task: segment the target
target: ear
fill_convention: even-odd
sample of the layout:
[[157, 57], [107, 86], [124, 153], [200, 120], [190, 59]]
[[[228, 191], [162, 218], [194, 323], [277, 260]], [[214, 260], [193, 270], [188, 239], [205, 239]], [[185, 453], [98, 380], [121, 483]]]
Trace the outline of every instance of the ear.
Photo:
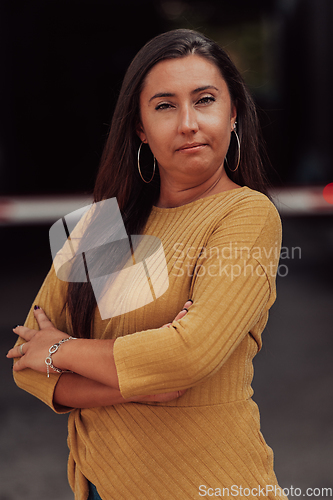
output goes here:
[[233, 103], [231, 109], [231, 114], [230, 118], [231, 122], [231, 131], [233, 131], [235, 123], [237, 119], [237, 109], [235, 105]]
[[139, 123], [136, 128], [136, 132], [138, 136], [143, 143], [148, 143], [147, 138], [141, 123]]

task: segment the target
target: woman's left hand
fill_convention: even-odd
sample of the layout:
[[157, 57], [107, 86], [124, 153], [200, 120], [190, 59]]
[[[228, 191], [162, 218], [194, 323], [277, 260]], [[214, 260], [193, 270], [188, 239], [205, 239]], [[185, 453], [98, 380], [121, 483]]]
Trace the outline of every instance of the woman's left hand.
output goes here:
[[[47, 371], [45, 360], [49, 355], [49, 348], [54, 344], [65, 338], [70, 337], [67, 334], [55, 328], [42, 309], [40, 308], [34, 310], [34, 314], [41, 330], [30, 329], [23, 326], [17, 326], [12, 330], [26, 342], [16, 346], [9, 350], [7, 354], [7, 358], [19, 358], [15, 363], [13, 367], [14, 371], [22, 370], [26, 368], [30, 368], [36, 371], [46, 373]], [[56, 361], [54, 363], [56, 367]], [[52, 368], [50, 371], [53, 372]]]
[[[177, 315], [174, 319], [173, 321], [177, 321], [183, 318], [187, 313], [189, 308], [192, 306], [193, 302], [190, 298], [184, 305], [183, 308]], [[172, 323], [168, 323], [163, 325], [159, 328], [170, 327]]]

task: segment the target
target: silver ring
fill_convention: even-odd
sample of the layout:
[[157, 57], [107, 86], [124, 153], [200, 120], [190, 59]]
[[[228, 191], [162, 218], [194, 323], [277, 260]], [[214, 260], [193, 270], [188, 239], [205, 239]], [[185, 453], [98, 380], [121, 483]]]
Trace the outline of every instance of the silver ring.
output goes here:
[[19, 352], [22, 357], [24, 355], [23, 350], [23, 345], [26, 345], [24, 343], [20, 345], [19, 348]]

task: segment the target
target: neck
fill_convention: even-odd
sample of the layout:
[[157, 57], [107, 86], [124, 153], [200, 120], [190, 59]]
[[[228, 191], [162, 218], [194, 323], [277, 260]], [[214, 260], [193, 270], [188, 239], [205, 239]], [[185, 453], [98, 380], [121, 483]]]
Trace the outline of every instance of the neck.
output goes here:
[[164, 179], [161, 176], [161, 182], [160, 195], [157, 206], [161, 208], [172, 208], [184, 205], [205, 197], [224, 191], [238, 187], [235, 183], [230, 180], [222, 165], [214, 175], [204, 182], [190, 186], [182, 186], [169, 179]]

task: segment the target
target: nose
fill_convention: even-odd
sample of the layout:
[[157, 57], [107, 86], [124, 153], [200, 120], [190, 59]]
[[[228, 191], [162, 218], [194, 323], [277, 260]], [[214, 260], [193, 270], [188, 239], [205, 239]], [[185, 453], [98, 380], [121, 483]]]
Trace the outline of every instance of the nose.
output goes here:
[[179, 115], [179, 124], [178, 129], [179, 133], [183, 134], [194, 133], [198, 132], [199, 128], [196, 112], [191, 105], [186, 105], [180, 110]]

